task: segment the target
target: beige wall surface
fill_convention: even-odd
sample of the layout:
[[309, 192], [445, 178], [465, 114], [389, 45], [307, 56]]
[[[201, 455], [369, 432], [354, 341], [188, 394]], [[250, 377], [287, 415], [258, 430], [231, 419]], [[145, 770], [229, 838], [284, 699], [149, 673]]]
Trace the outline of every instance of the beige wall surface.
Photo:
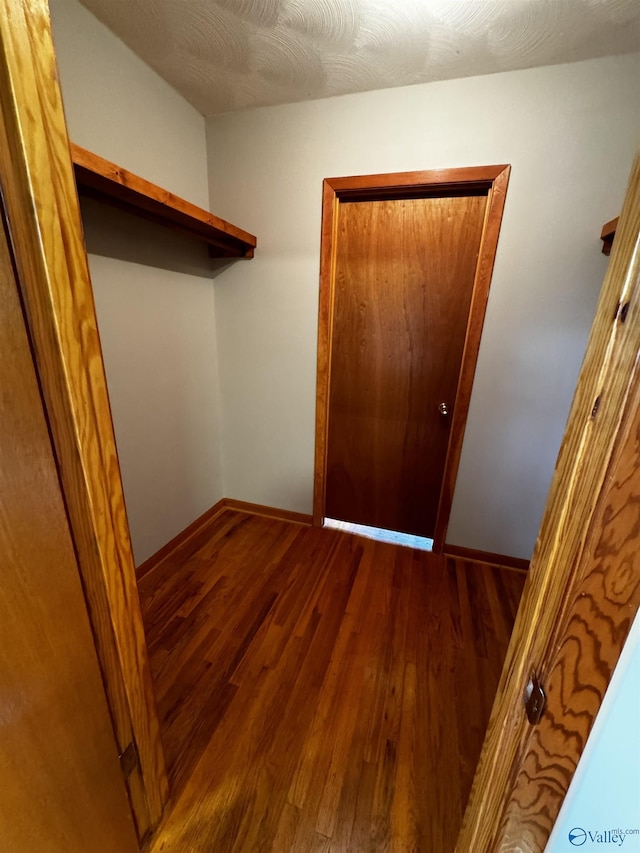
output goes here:
[[203, 207], [208, 207], [207, 173], [203, 118], [199, 113], [76, 0], [49, 0], [57, 58], [69, 134], [72, 141]]
[[447, 542], [527, 558], [531, 554], [607, 261], [601, 254], [600, 227], [619, 212], [640, 128], [640, 57], [635, 55], [430, 84], [229, 114], [207, 121], [211, 201], [218, 215], [239, 223], [259, 237], [255, 261], [227, 269], [215, 283], [226, 494], [235, 498], [309, 512], [312, 505], [316, 350], [321, 189], [323, 177], [505, 163], [513, 166]]
[[[139, 564], [223, 496], [219, 430], [219, 402], [212, 265], [203, 246], [96, 203], [83, 204], [86, 239], [135, 558]], [[71, 140], [200, 205], [209, 206], [204, 121], [198, 113], [75, 0], [52, 0], [51, 8], [62, 90]]]

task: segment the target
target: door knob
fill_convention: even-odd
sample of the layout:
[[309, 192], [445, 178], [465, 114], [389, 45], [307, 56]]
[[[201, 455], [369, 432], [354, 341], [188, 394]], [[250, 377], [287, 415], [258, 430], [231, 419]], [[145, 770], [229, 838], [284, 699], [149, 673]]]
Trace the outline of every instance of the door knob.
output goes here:
[[449, 414], [449, 410], [447, 405], [445, 402], [441, 402], [438, 406], [438, 411], [439, 411], [441, 415], [446, 416]]

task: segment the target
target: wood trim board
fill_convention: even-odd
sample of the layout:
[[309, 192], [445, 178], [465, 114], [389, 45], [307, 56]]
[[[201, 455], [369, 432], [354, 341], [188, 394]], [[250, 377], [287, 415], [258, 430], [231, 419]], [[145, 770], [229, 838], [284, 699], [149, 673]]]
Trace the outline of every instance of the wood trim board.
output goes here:
[[456, 400], [454, 404], [451, 430], [434, 536], [434, 551], [439, 552], [443, 547], [449, 522], [455, 486], [459, 465], [484, 321], [504, 208], [510, 172], [510, 166], [495, 167], [495, 173], [488, 191], [488, 197], [483, 234], [481, 240], [468, 323]]
[[529, 570], [530, 562], [525, 559], [459, 546], [445, 544], [443, 551], [444, 556], [449, 556], [468, 561], [487, 564], [494, 566], [526, 572]]
[[325, 179], [323, 183], [318, 334], [313, 524], [320, 527], [325, 514], [326, 495], [328, 422], [333, 324], [335, 301], [336, 244], [338, 223], [338, 207], [341, 200], [374, 200], [391, 197], [424, 196], [454, 193], [487, 193], [487, 206], [475, 277], [457, 394], [453, 410], [452, 422], [434, 537], [434, 551], [440, 552], [444, 544], [460, 457], [483, 324], [511, 166], [501, 165]]
[[312, 524], [312, 516], [309, 514], [262, 505], [229, 498], [223, 499], [224, 508], [280, 520], [287, 521], [308, 526]]
[[140, 836], [158, 823], [168, 796], [168, 784], [144, 633], [86, 253], [46, 1], [0, 0], [0, 180], [25, 313], [78, 561], [117, 742], [121, 753], [134, 741], [140, 762], [128, 778], [129, 796]]
[[404, 198], [409, 193], [415, 192], [421, 195], [436, 194], [449, 194], [457, 189], [470, 194], [476, 191], [486, 191], [492, 183], [509, 166], [504, 165], [484, 166], [402, 172], [330, 178], [326, 179], [339, 198], [367, 197], [372, 198], [388, 197], [388, 194], [396, 195], [400, 193]]
[[601, 239], [603, 242], [602, 253], [608, 256], [610, 255], [617, 228], [618, 227], [619, 217], [616, 217], [604, 225], [601, 232]]
[[[634, 164], [624, 206], [532, 560], [456, 850], [461, 853], [543, 853], [640, 602], [640, 370], [637, 357], [640, 346], [640, 153]], [[548, 695], [541, 720], [535, 727], [528, 723], [523, 702], [525, 687], [534, 672]]]

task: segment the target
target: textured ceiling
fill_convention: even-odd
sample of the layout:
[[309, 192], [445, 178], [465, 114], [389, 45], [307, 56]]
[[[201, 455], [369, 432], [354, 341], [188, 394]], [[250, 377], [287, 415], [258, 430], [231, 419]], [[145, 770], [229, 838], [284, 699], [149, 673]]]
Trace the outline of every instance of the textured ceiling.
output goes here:
[[249, 107], [314, 99], [342, 94], [578, 60], [640, 50], [640, 0], [82, 0], [83, 4], [206, 116]]

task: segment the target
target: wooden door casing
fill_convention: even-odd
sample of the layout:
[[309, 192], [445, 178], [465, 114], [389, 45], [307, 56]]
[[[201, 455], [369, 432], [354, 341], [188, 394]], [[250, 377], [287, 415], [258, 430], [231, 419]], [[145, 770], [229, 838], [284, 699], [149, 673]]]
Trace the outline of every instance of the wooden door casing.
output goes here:
[[111, 853], [137, 850], [136, 836], [120, 766], [61, 491], [4, 228], [0, 222], [0, 509], [0, 549], [3, 561], [0, 595], [0, 680], [2, 699], [0, 738], [0, 849], [15, 853], [45, 850], [55, 853]]
[[140, 838], [159, 821], [168, 796], [168, 784], [135, 576], [135, 572], [77, 194], [59, 85], [47, 0], [0, 0], [0, 183], [25, 316], [62, 485], [68, 517], [119, 750], [123, 752], [133, 741], [139, 758], [126, 781]]
[[[339, 204], [335, 275], [335, 295], [328, 426], [326, 515], [332, 518], [433, 538], [461, 364], [487, 199], [486, 192], [478, 195], [351, 201]], [[447, 407], [448, 415], [438, 411], [441, 403]]]
[[[639, 555], [640, 402], [640, 152], [633, 167], [624, 206], [541, 525], [456, 850], [463, 853], [543, 853], [640, 602]], [[547, 705], [540, 723], [531, 727], [524, 712], [523, 691], [533, 671], [547, 690]]]
[[336, 306], [336, 279], [341, 208], [345, 203], [391, 199], [416, 199], [428, 197], [486, 196], [486, 206], [476, 266], [456, 397], [450, 417], [451, 424], [434, 534], [434, 550], [443, 550], [459, 462], [476, 364], [510, 171], [509, 165], [490, 166], [324, 179], [323, 199], [318, 340], [314, 493], [313, 523], [321, 526], [327, 513], [327, 474], [332, 363], [334, 355], [334, 318]]

